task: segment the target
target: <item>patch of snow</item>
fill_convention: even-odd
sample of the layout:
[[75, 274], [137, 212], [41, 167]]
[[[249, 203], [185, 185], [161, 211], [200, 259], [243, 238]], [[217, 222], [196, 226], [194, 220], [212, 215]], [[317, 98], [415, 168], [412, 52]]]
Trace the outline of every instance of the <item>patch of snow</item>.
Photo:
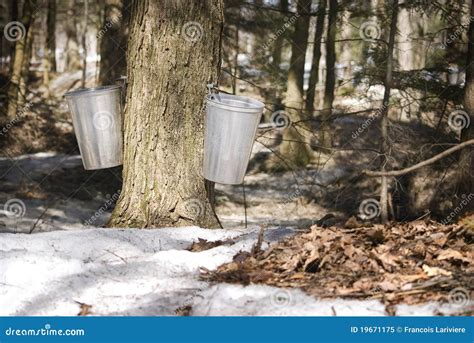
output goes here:
[[[385, 307], [379, 300], [326, 299], [318, 299], [310, 296], [299, 289], [289, 288], [280, 288], [262, 285], [252, 285], [246, 286], [226, 284], [217, 284], [197, 294], [191, 303], [192, 309], [191, 315], [204, 316], [332, 316], [387, 316]], [[416, 305], [399, 304], [395, 308], [396, 315], [403, 316], [417, 316], [450, 315], [459, 313], [460, 308], [448, 303], [444, 304], [432, 302], [426, 304]], [[472, 301], [470, 306], [474, 305]]]
[[335, 299], [317, 299], [308, 295], [299, 289], [285, 289], [274, 287], [258, 285], [243, 286], [239, 285], [220, 284], [211, 287], [195, 296], [192, 306], [192, 315], [205, 316], [327, 316], [385, 316], [385, 306], [380, 302], [375, 300], [366, 301]]
[[[0, 234], [0, 315], [76, 315], [82, 302], [93, 306], [92, 313], [96, 315], [175, 315], [175, 310], [208, 285], [199, 279], [200, 267], [215, 269], [221, 264], [231, 261], [233, 256], [240, 250], [249, 251], [257, 239], [259, 228], [224, 230], [210, 230], [193, 227], [150, 230], [128, 229], [97, 229], [47, 232], [29, 235], [23, 234]], [[235, 238], [235, 244], [219, 246], [202, 252], [191, 252], [185, 249], [200, 238], [213, 241]], [[267, 230], [267, 243], [292, 233], [286, 230], [280, 234], [277, 227]]]
[[[224, 263], [230, 262], [237, 252], [250, 250], [257, 240], [259, 227], [218, 230], [211, 230], [194, 227], [149, 230], [141, 229], [96, 229], [57, 231], [32, 234], [0, 234], [0, 315], [78, 315], [82, 302], [91, 306], [91, 315], [175, 315], [178, 308], [190, 304], [192, 315], [318, 315], [322, 316], [341, 315], [349, 316], [358, 315], [386, 315], [384, 305], [377, 300], [316, 299], [297, 289], [287, 289], [258, 285], [247, 286], [223, 284], [212, 285], [200, 279], [200, 268], [206, 268], [212, 270]], [[396, 314], [411, 315], [434, 315], [438, 313], [452, 313], [444, 306], [435, 303], [415, 306], [399, 305]], [[232, 243], [199, 252], [191, 252], [187, 250], [198, 238], [210, 241], [233, 239]], [[290, 228], [273, 227], [265, 230], [265, 248], [270, 244], [296, 232]]]

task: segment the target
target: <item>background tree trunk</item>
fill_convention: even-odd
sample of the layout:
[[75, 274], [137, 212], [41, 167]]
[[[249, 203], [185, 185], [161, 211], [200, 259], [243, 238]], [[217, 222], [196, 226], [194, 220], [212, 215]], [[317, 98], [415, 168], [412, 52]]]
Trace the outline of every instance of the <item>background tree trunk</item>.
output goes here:
[[303, 87], [305, 59], [308, 41], [310, 17], [308, 15], [311, 10], [311, 0], [297, 0], [297, 12], [299, 15], [295, 22], [295, 28], [292, 36], [290, 68], [289, 66], [287, 90], [285, 101], [286, 110], [292, 123], [299, 123], [300, 128], [297, 130], [295, 125], [292, 125], [284, 131], [283, 140], [280, 150], [281, 157], [287, 162], [287, 166], [294, 168], [300, 168], [306, 166], [310, 159], [310, 152], [306, 144], [306, 138], [302, 134], [301, 129], [302, 124], [301, 120], [305, 118], [303, 114], [304, 108], [304, 103], [303, 99], [304, 93]]
[[[468, 34], [468, 51], [466, 65], [466, 77], [464, 93], [464, 107], [470, 118], [470, 124], [461, 131], [461, 141], [464, 142], [474, 138], [474, 21], [471, 19]], [[459, 162], [460, 167], [458, 177], [458, 194], [462, 199], [462, 195], [466, 196], [474, 193], [474, 149], [470, 147], [461, 151]], [[474, 1], [471, 0], [471, 8], [470, 12], [471, 18], [474, 18]], [[473, 210], [474, 208], [474, 204], [471, 200], [468, 205], [468, 209]]]
[[[280, 66], [282, 58], [283, 47], [284, 43], [284, 37], [283, 35], [279, 35], [276, 39], [274, 43], [272, 54], [272, 63], [275, 69], [278, 71], [280, 70]], [[288, 0], [280, 0], [279, 3], [279, 9], [282, 11], [288, 11]]]
[[82, 72], [81, 85], [83, 88], [86, 86], [87, 70], [87, 61], [88, 49], [87, 42], [88, 20], [88, 0], [84, 0], [84, 19], [83, 17], [84, 25], [82, 39], [83, 54], [82, 67]]
[[77, 22], [75, 4], [75, 0], [69, 0], [67, 13], [68, 19], [65, 24], [65, 29], [67, 38], [66, 47], [66, 71], [72, 71], [81, 70], [82, 65], [79, 53], [78, 45], [77, 28]]
[[319, 81], [319, 64], [321, 56], [321, 43], [324, 30], [324, 21], [326, 13], [326, 0], [319, 0], [318, 13], [316, 21], [316, 25], [315, 34], [313, 45], [313, 53], [311, 71], [308, 87], [306, 101], [306, 108], [309, 115], [313, 116], [315, 96], [316, 92], [316, 88]]
[[32, 36], [30, 28], [33, 19], [32, 8], [36, 4], [36, 0], [26, 0], [23, 7], [21, 22], [25, 29], [22, 37], [15, 42], [15, 52], [13, 61], [9, 87], [8, 90], [8, 101], [7, 116], [10, 118], [15, 118], [19, 104], [23, 102], [23, 97], [25, 96], [24, 91], [26, 87], [26, 78], [29, 70], [28, 66], [29, 60], [29, 53], [31, 50]]
[[[398, 8], [399, 10], [398, 0], [392, 0], [390, 7], [392, 12], [391, 17], [389, 40], [387, 50], [386, 72], [384, 82], [384, 86], [383, 109], [381, 115], [381, 154], [382, 158], [381, 165], [381, 171], [384, 172], [388, 166], [388, 157], [390, 146], [388, 128], [389, 124], [388, 113], [393, 70], [393, 57], [395, 42], [395, 37], [397, 30]], [[389, 201], [388, 180], [387, 176], [381, 176], [380, 204], [381, 220], [385, 224], [388, 220], [388, 205]]]
[[47, 28], [47, 36], [46, 40], [47, 44], [47, 56], [49, 63], [50, 71], [55, 72], [57, 71], [56, 58], [55, 59], [56, 43], [55, 35], [56, 27], [56, 0], [48, 0]]
[[321, 127], [321, 135], [320, 144], [324, 147], [330, 148], [332, 144], [329, 129], [329, 120], [332, 114], [332, 110], [334, 98], [335, 84], [335, 72], [336, 52], [335, 48], [336, 32], [336, 24], [338, 8], [338, 4], [337, 0], [329, 0], [328, 25], [327, 31], [326, 54], [326, 81], [324, 94], [323, 109], [321, 119], [322, 120]]
[[[17, 1], [18, 0], [11, 0], [9, 4], [10, 16], [10, 20], [13, 21], [18, 21], [18, 9], [19, 5]], [[12, 73], [13, 69], [14, 61], [14, 57], [16, 48], [16, 44], [11, 44], [10, 53], [10, 63], [11, 67], [10, 69], [10, 73]]]
[[203, 100], [207, 92], [206, 84], [218, 80], [223, 24], [223, 3], [219, 0], [175, 0], [149, 1], [133, 0], [128, 51], [128, 84], [124, 129], [124, 176], [122, 193], [108, 225], [123, 227], [153, 227], [198, 225], [202, 227], [216, 227], [218, 222], [208, 197], [212, 187], [206, 191], [205, 180], [201, 177], [204, 124]]
[[130, 8], [130, 0], [106, 0], [105, 4], [104, 17], [102, 28], [98, 34], [100, 41], [100, 56], [101, 54], [100, 64], [99, 82], [103, 85], [112, 84], [119, 78], [125, 75], [127, 66], [126, 55], [128, 32], [128, 27]]

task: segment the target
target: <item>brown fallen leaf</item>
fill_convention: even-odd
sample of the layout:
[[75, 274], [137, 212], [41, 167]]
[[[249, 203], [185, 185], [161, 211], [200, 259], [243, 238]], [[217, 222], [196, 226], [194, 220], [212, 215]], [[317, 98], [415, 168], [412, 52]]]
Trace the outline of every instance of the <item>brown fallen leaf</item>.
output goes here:
[[[218, 267], [216, 271], [203, 270], [202, 278], [211, 282], [224, 282], [242, 284], [258, 283], [280, 287], [298, 287], [314, 297], [329, 298], [340, 296], [350, 298], [376, 297], [386, 304], [397, 304], [401, 302], [408, 304], [422, 303], [446, 298], [451, 288], [446, 285], [453, 281], [457, 287], [469, 288], [473, 280], [467, 275], [474, 275], [474, 267], [471, 240], [466, 234], [467, 229], [455, 224], [446, 226], [429, 220], [413, 223], [394, 223], [389, 226], [378, 225], [350, 230], [334, 226], [327, 228], [315, 227], [311, 230], [302, 232], [275, 243], [266, 251], [258, 251], [253, 255], [241, 252], [236, 255], [233, 262]], [[461, 256], [470, 261], [460, 263]], [[383, 232], [383, 243], [373, 245], [381, 240]]]
[[86, 316], [91, 314], [92, 313], [91, 311], [92, 305], [91, 305], [77, 301], [74, 301], [80, 306], [80, 310], [78, 314], [76, 315], [81, 316]]
[[448, 239], [448, 238], [444, 233], [440, 232], [438, 233], [436, 233], [431, 236], [432, 239], [435, 244], [441, 247], [443, 247], [446, 243]]
[[236, 254], [233, 258], [233, 261], [237, 263], [240, 263], [244, 261], [249, 257], [252, 255], [248, 252], [244, 251], [240, 251], [240, 252]]
[[192, 306], [190, 305], [183, 305], [175, 310], [176, 315], [179, 316], [190, 316], [190, 314], [192, 310]]
[[423, 258], [426, 254], [426, 249], [427, 251], [425, 244], [421, 241], [417, 241], [417, 242], [413, 248], [412, 251], [413, 255], [417, 257]]
[[293, 274], [289, 277], [291, 280], [306, 279], [306, 275], [304, 273], [298, 272], [300, 273], [295, 273]]
[[197, 242], [194, 242], [188, 250], [192, 252], [199, 252], [211, 249], [218, 246], [232, 244], [234, 240], [228, 240], [224, 241], [220, 240], [214, 241], [208, 241], [204, 239], [199, 238]]
[[398, 288], [396, 284], [390, 281], [383, 281], [379, 283], [378, 284], [378, 288], [386, 292], [391, 292], [397, 290]]
[[374, 228], [376, 229], [368, 230], [366, 233], [367, 236], [372, 243], [376, 245], [380, 244], [384, 242], [385, 237], [383, 229], [379, 228]]
[[449, 248], [444, 250], [443, 250], [437, 254], [437, 260], [459, 260], [467, 263], [474, 262], [469, 259], [470, 258], [465, 257], [458, 251]]
[[452, 274], [451, 272], [438, 267], [431, 267], [425, 264], [422, 267], [423, 271], [429, 276], [436, 276], [440, 275], [447, 276], [451, 276]]

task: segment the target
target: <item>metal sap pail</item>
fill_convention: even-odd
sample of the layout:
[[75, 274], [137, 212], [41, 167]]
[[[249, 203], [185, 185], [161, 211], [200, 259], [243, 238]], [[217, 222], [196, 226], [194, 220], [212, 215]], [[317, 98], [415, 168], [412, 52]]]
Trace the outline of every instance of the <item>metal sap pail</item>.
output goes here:
[[261, 102], [247, 97], [223, 94], [209, 94], [206, 99], [205, 133], [203, 174], [206, 179], [219, 183], [226, 184], [241, 184], [243, 181], [250, 157], [258, 126], [265, 105]]
[[77, 90], [66, 93], [65, 96], [72, 115], [74, 129], [83, 161], [84, 168], [88, 170], [109, 168], [122, 164], [122, 158], [123, 140], [122, 133], [121, 90], [121, 86], [106, 86], [94, 88]]

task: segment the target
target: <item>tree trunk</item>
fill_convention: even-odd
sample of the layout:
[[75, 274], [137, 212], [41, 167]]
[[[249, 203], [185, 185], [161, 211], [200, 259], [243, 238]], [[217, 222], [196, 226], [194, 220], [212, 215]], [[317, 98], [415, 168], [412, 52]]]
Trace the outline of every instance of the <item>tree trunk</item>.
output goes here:
[[239, 40], [240, 32], [240, 24], [241, 12], [239, 8], [238, 16], [238, 20], [236, 21], [234, 38], [235, 36], [235, 49], [233, 59], [233, 74], [231, 83], [232, 89], [232, 94], [236, 95], [237, 91], [237, 79], [239, 76], [239, 70], [238, 59], [240, 48], [240, 38]]
[[[27, 85], [29, 80], [30, 62], [33, 50], [33, 42], [34, 34], [30, 28], [30, 32], [27, 36], [26, 46], [21, 71], [18, 94], [17, 105], [17, 109], [23, 107], [26, 101], [27, 94]], [[34, 20], [32, 17], [32, 22]]]
[[[274, 43], [272, 54], [272, 63], [275, 69], [278, 71], [280, 70], [281, 59], [283, 50], [284, 37], [283, 35], [279, 35], [276, 39]], [[279, 2], [279, 6], [280, 10], [285, 11], [289, 10], [288, 9], [288, 0], [280, 0]]]
[[196, 225], [209, 228], [218, 226], [218, 220], [212, 208], [208, 194], [212, 194], [213, 186], [202, 178], [202, 165], [204, 122], [203, 100], [207, 92], [206, 84], [217, 81], [221, 57], [221, 42], [223, 26], [223, 4], [221, 0], [176, 0], [148, 1], [134, 0], [132, 4], [129, 45], [127, 50], [128, 62], [128, 75], [127, 102], [124, 118], [124, 177], [121, 195], [108, 226], [129, 227], [158, 227]]
[[[292, 35], [291, 54], [290, 66], [288, 74], [288, 81], [285, 102], [286, 111], [290, 120], [293, 124], [284, 131], [280, 152], [281, 157], [287, 162], [286, 166], [293, 168], [300, 168], [306, 166], [310, 159], [310, 152], [306, 142], [306, 137], [303, 135], [304, 131], [302, 121], [306, 118], [303, 114], [304, 108], [303, 91], [305, 57], [308, 43], [310, 16], [307, 15], [311, 10], [311, 0], [297, 0], [297, 9], [298, 17], [295, 22], [295, 29]], [[299, 130], [296, 129], [299, 125]]]
[[[461, 132], [461, 141], [464, 142], [474, 138], [474, 21], [471, 19], [468, 34], [468, 51], [466, 65], [466, 77], [464, 93], [464, 107], [470, 119], [470, 124], [463, 128]], [[463, 201], [462, 196], [467, 196], [474, 193], [474, 149], [471, 147], [461, 151], [459, 162], [458, 185], [458, 194]], [[471, 18], [474, 18], [474, 1], [471, 0], [471, 10], [470, 12]], [[467, 209], [474, 210], [474, 202], [470, 201]]]
[[[381, 154], [382, 158], [381, 167], [382, 172], [386, 171], [388, 162], [388, 156], [390, 148], [388, 129], [389, 122], [388, 121], [388, 112], [389, 108], [388, 106], [390, 97], [393, 69], [393, 55], [395, 43], [395, 37], [397, 29], [398, 8], [399, 10], [398, 0], [392, 0], [390, 7], [392, 11], [391, 16], [389, 39], [387, 50], [386, 75], [385, 73], [384, 86], [383, 109], [381, 115]], [[388, 220], [388, 203], [389, 199], [388, 188], [388, 180], [387, 176], [381, 176], [380, 206], [381, 220], [385, 224]]]
[[13, 61], [9, 87], [8, 90], [8, 100], [7, 115], [10, 119], [16, 117], [18, 105], [23, 101], [19, 97], [25, 96], [24, 92], [28, 70], [29, 56], [29, 52], [31, 49], [32, 36], [30, 28], [33, 19], [32, 8], [36, 4], [36, 0], [26, 0], [23, 7], [21, 24], [23, 25], [24, 30], [19, 30], [25, 32], [19, 36], [15, 44], [15, 52]]
[[329, 120], [332, 114], [335, 86], [335, 72], [336, 52], [335, 48], [336, 32], [336, 24], [338, 8], [338, 4], [337, 0], [329, 0], [328, 25], [327, 31], [326, 54], [326, 81], [324, 94], [323, 109], [321, 119], [322, 122], [321, 127], [321, 134], [320, 145], [329, 149], [332, 145], [329, 127]]
[[[343, 69], [336, 71], [336, 82], [342, 83], [347, 86], [348, 85], [347, 81], [352, 77], [352, 70], [351, 61], [358, 59], [354, 55], [355, 49], [353, 49], [354, 45], [352, 41], [350, 41], [353, 36], [353, 31], [352, 33], [353, 25], [351, 22], [351, 11], [346, 8], [350, 6], [348, 1], [343, 1], [341, 5], [345, 8], [339, 13], [339, 23], [338, 28], [339, 36], [342, 41], [337, 47], [338, 48], [336, 53], [338, 57], [337, 60], [339, 67]], [[341, 76], [344, 80], [339, 80]]]
[[81, 84], [83, 88], [86, 86], [87, 68], [87, 57], [88, 53], [87, 42], [88, 20], [88, 0], [84, 0], [84, 26], [82, 38], [83, 55], [82, 68], [82, 75]]
[[318, 13], [316, 21], [315, 37], [313, 44], [313, 53], [311, 71], [307, 93], [306, 102], [306, 108], [309, 115], [313, 115], [316, 90], [317, 85], [319, 81], [319, 64], [321, 56], [321, 42], [324, 30], [324, 22], [326, 11], [326, 0], [319, 0]]
[[55, 72], [57, 71], [56, 60], [55, 56], [56, 46], [55, 32], [56, 30], [56, 0], [48, 0], [47, 28], [47, 59], [48, 57], [50, 71]]
[[76, 71], [82, 69], [82, 65], [79, 53], [77, 31], [77, 23], [75, 5], [75, 0], [69, 0], [67, 14], [68, 19], [65, 24], [65, 30], [67, 39], [66, 44], [66, 71]]
[[99, 82], [103, 85], [112, 84], [118, 79], [126, 74], [127, 63], [126, 62], [126, 55], [128, 32], [128, 25], [130, 9], [130, 0], [106, 0], [105, 4], [104, 17], [102, 28], [97, 35], [100, 40], [100, 65]]
[[[19, 4], [18, 4], [17, 0], [12, 0], [9, 2], [10, 18], [12, 22], [17, 21], [18, 21], [18, 8]], [[11, 44], [10, 51], [10, 66], [11, 64], [10, 71], [10, 75], [13, 72], [14, 58], [16, 48], [16, 44]]]

